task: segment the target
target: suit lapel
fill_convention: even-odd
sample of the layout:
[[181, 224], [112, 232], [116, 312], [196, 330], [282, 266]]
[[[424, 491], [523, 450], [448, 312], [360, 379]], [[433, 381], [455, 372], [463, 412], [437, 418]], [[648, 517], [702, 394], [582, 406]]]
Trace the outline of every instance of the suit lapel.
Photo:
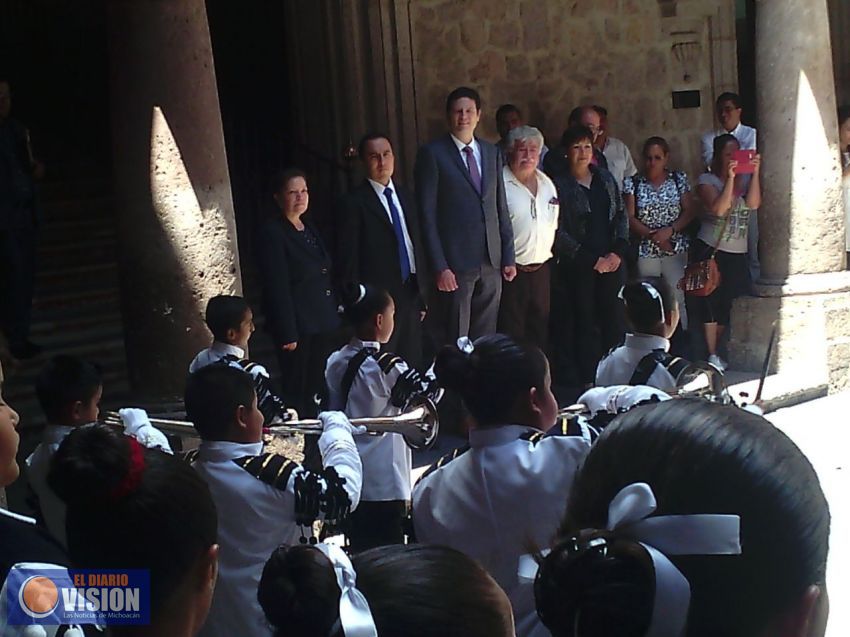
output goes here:
[[392, 224], [385, 208], [378, 195], [370, 183], [367, 180], [362, 186], [362, 195], [367, 207], [372, 214], [377, 216], [382, 224], [393, 233]]
[[[472, 189], [478, 194], [475, 186], [471, 178], [468, 167], [465, 163], [453, 139], [450, 134], [447, 134], [445, 138], [446, 146], [447, 150], [454, 161], [459, 170], [463, 175]], [[482, 165], [483, 163], [483, 153], [482, 155]]]

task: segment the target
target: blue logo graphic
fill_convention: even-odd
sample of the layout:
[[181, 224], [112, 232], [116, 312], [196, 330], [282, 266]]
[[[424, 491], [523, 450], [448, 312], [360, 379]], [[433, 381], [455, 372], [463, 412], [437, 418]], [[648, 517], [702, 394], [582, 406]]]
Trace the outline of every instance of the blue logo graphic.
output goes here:
[[6, 583], [7, 597], [5, 601], [9, 625], [61, 625], [65, 624], [132, 625], [146, 625], [150, 623], [150, 576], [148, 570], [69, 570], [57, 566], [38, 568], [23, 568], [15, 567], [9, 572]]

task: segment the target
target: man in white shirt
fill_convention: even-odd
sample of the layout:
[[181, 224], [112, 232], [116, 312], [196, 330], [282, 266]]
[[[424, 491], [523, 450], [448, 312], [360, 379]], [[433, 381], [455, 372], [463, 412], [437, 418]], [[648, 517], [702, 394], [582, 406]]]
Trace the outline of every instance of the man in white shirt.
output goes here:
[[[509, 162], [509, 154], [511, 150], [508, 140], [508, 135], [511, 130], [523, 126], [527, 126], [522, 114], [518, 107], [512, 104], [501, 104], [497, 110], [495, 115], [497, 131], [501, 137], [496, 144], [502, 155], [503, 162], [506, 166]], [[541, 143], [540, 147], [538, 167], [542, 170], [542, 165], [546, 154], [549, 150], [545, 143]]]
[[[607, 161], [609, 171], [613, 175], [618, 187], [622, 191], [624, 179], [628, 178], [637, 173], [637, 169], [628, 146], [621, 140], [608, 135], [608, 113], [605, 107], [594, 105], [591, 110], [598, 115], [598, 120], [592, 121], [588, 124], [595, 136], [594, 146], [601, 150]], [[585, 121], [586, 115], [583, 115], [582, 121]], [[598, 126], [595, 130], [592, 125]]]
[[502, 169], [508, 210], [513, 230], [517, 275], [513, 281], [503, 283], [502, 297], [499, 313], [498, 330], [520, 340], [531, 342], [545, 349], [547, 340], [550, 302], [550, 261], [559, 218], [559, 206], [556, 189], [550, 178], [537, 168], [544, 138], [538, 129], [527, 125], [511, 129], [506, 138], [509, 164]]
[[[757, 133], [756, 129], [741, 123], [742, 109], [740, 96], [730, 92], [724, 92], [716, 99], [716, 114], [720, 127], [715, 130], [704, 133], [701, 139], [702, 157], [705, 166], [709, 171], [713, 158], [713, 139], [722, 134], [731, 134], [738, 140], [741, 150], [755, 150], [757, 146]], [[758, 214], [751, 214], [749, 218], [748, 241], [748, 252], [750, 272], [753, 281], [757, 280], [760, 274], [760, 266], [758, 252]]]

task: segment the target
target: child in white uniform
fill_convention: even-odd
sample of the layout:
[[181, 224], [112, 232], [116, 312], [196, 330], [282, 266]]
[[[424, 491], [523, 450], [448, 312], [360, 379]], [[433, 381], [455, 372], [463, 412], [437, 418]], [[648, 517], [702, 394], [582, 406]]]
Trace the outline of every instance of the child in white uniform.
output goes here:
[[[325, 374], [329, 392], [329, 409], [342, 411], [352, 418], [398, 415], [411, 396], [424, 390], [424, 385], [418, 372], [397, 355], [379, 351], [393, 333], [395, 304], [387, 291], [370, 286], [353, 285], [342, 293], [346, 317], [355, 329], [355, 335], [349, 343], [328, 358]], [[358, 551], [377, 546], [404, 542], [404, 520], [410, 498], [412, 458], [410, 449], [400, 434], [385, 434], [380, 436], [359, 436], [356, 441], [363, 465], [363, 481], [360, 505], [351, 515], [348, 536], [353, 550]]]
[[626, 335], [624, 344], [612, 350], [598, 363], [595, 384], [600, 387], [615, 385], [648, 385], [671, 393], [676, 387], [676, 377], [688, 365], [688, 361], [669, 355], [670, 337], [675, 331], [679, 320], [678, 303], [668, 284], [661, 277], [644, 277], [628, 283], [622, 288], [620, 295], [625, 304], [626, 316], [634, 331]]

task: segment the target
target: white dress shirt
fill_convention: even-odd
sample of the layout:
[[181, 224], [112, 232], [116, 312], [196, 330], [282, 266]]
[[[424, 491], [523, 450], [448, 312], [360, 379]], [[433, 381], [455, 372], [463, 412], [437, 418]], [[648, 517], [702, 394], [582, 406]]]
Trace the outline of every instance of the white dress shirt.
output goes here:
[[755, 150], [757, 147], [757, 130], [740, 122], [737, 127], [731, 131], [720, 129], [706, 132], [702, 137], [702, 156], [705, 166], [710, 166], [713, 159], [713, 142], [716, 137], [723, 134], [731, 134], [738, 140], [741, 150]]
[[[257, 600], [257, 590], [263, 567], [274, 550], [281, 544], [298, 544], [301, 532], [295, 521], [295, 479], [309, 473], [295, 462], [287, 468], [291, 471], [284, 490], [259, 479], [235, 462], [241, 458], [261, 455], [262, 442], [247, 444], [224, 441], [203, 441], [191, 465], [207, 483], [218, 512], [219, 574], [209, 615], [199, 635], [203, 637], [271, 637], [273, 633]], [[332, 466], [345, 481], [344, 487], [355, 508], [359, 500], [361, 465], [352, 436], [339, 428], [322, 433], [319, 442], [324, 467]]]
[[[473, 156], [476, 162], [479, 172], [482, 178], [482, 185], [483, 183], [483, 174], [481, 150], [478, 141], [473, 137], [472, 143], [468, 144], [473, 150]], [[453, 135], [450, 135], [460, 154], [462, 162], [468, 169], [467, 156], [463, 149], [468, 145], [465, 144]]]
[[67, 541], [65, 527], [66, 505], [52, 490], [47, 483], [47, 477], [52, 457], [56, 452], [61, 443], [76, 427], [48, 425], [44, 431], [41, 442], [26, 460], [30, 485], [38, 498], [41, 515], [48, 530], [63, 546], [67, 546]]
[[516, 176], [506, 165], [503, 171], [508, 210], [513, 229], [517, 265], [530, 265], [541, 264], [553, 257], [552, 250], [559, 219], [559, 206], [556, 189], [551, 179], [540, 170], [536, 170], [537, 192], [535, 196]]
[[403, 207], [398, 197], [397, 191], [391, 179], [386, 187], [385, 186], [368, 178], [367, 180], [374, 190], [386, 212], [391, 225], [393, 224], [392, 215], [384, 192], [387, 187], [391, 188], [393, 192], [392, 196], [393, 202], [398, 212], [402, 231], [409, 262], [411, 275], [416, 273], [416, 268], [415, 255], [412, 242], [408, 231]]
[[636, 174], [637, 170], [631, 153], [627, 145], [619, 139], [608, 136], [605, 146], [602, 150], [608, 164], [608, 170], [612, 174], [619, 189], [622, 190], [624, 179]]
[[[347, 399], [341, 395], [341, 385], [351, 359], [366, 346], [379, 352], [381, 344], [377, 342], [364, 341], [354, 338], [351, 342], [332, 354], [327, 361], [325, 375], [329, 392], [329, 408], [342, 411], [350, 418], [389, 416], [400, 414], [401, 409], [391, 404], [390, 400], [392, 391], [400, 376], [410, 368], [400, 357], [386, 372], [382, 370], [377, 360], [370, 355], [363, 361], [353, 382]], [[379, 436], [367, 435], [356, 436], [355, 440], [363, 466], [363, 481], [360, 498], [365, 501], [375, 501], [410, 500], [411, 488], [412, 453], [400, 434], [384, 434]]]
[[536, 614], [532, 583], [518, 578], [519, 557], [528, 553], [529, 542], [543, 548], [548, 547], [565, 511], [568, 495], [577, 469], [590, 448], [589, 438], [578, 436], [544, 436], [536, 429], [518, 425], [503, 425], [471, 430], [469, 436], [469, 449], [448, 460], [443, 459], [421, 478], [413, 489], [413, 521], [418, 542], [451, 546], [478, 560], [506, 592], [512, 603], [518, 637], [549, 635]]
[[[669, 351], [670, 343], [668, 339], [659, 336], [637, 333], [626, 335], [624, 345], [616, 348], [602, 359], [597, 367], [595, 384], [599, 387], [606, 387], [616, 385], [628, 385], [640, 361], [647, 355], [656, 350]], [[674, 390], [676, 386], [675, 380], [668, 370], [662, 365], [656, 365], [655, 369], [645, 384], [668, 392]]]

